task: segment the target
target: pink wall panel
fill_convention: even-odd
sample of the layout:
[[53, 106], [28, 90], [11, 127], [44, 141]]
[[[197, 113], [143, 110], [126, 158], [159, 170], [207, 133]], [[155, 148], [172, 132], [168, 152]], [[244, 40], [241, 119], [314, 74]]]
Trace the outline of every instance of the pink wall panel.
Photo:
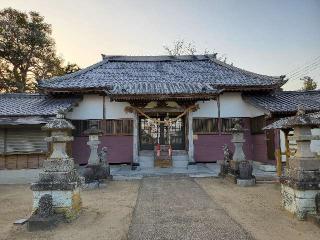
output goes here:
[[253, 157], [255, 161], [264, 162], [268, 162], [267, 151], [266, 135], [264, 134], [254, 134], [256, 135], [252, 135], [252, 140], [254, 144], [253, 151]]
[[90, 150], [88, 144], [87, 146], [88, 137], [74, 137], [74, 141], [72, 143], [72, 156], [74, 159], [75, 163], [80, 164], [87, 164], [90, 153]]
[[[108, 153], [107, 158], [109, 163], [131, 163], [133, 158], [133, 136], [101, 136], [100, 139], [101, 143], [99, 146], [99, 151], [103, 147], [108, 147]], [[75, 137], [72, 146], [72, 154], [74, 159], [76, 163], [81, 164], [87, 164], [90, 152], [89, 146], [87, 145], [88, 137]]]
[[[223, 160], [224, 155], [223, 154], [223, 144], [227, 144], [232, 152], [234, 151], [234, 146], [232, 142], [231, 143], [232, 135], [230, 134], [199, 134], [197, 140], [194, 140], [194, 156], [196, 162], [215, 162], [218, 160]], [[254, 156], [253, 153], [253, 145], [252, 136], [250, 132], [250, 120], [247, 118], [243, 119], [244, 123], [244, 128], [245, 130], [244, 137], [246, 141], [244, 144], [244, 152], [247, 159], [252, 160]]]
[[[218, 160], [223, 160], [224, 157], [223, 152], [223, 144], [227, 144], [232, 152], [234, 151], [234, 146], [231, 141], [232, 137], [231, 134], [220, 134], [222, 135], [214, 134], [207, 134], [203, 135], [198, 135], [198, 139], [194, 141], [194, 156], [196, 162], [215, 162]], [[245, 134], [246, 143], [244, 145], [244, 152], [247, 158], [248, 159], [252, 159], [253, 155], [253, 150], [251, 136], [250, 134]]]
[[101, 146], [104, 146], [108, 148], [108, 162], [111, 163], [131, 163], [133, 159], [133, 136], [104, 136], [100, 138], [101, 140]]

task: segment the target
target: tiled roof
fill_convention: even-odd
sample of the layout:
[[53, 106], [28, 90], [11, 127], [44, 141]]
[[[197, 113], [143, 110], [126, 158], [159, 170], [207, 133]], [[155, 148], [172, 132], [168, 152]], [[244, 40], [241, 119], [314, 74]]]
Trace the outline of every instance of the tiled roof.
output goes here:
[[[290, 117], [282, 118], [265, 127], [264, 129], [283, 129], [290, 128], [287, 126], [289, 122], [295, 118], [297, 116], [292, 116]], [[319, 119], [320, 117], [320, 112], [317, 112], [313, 113], [305, 114], [308, 116], [315, 119]]]
[[111, 94], [173, 94], [214, 93], [216, 88], [277, 88], [285, 83], [282, 77], [274, 77], [256, 74], [229, 65], [217, 60], [214, 55], [187, 55], [183, 56], [112, 56], [103, 56], [103, 60], [98, 63], [74, 73], [63, 76], [40, 81], [39, 87], [46, 90], [59, 91], [67, 90], [76, 91], [86, 89], [94, 89], [107, 90]]
[[44, 124], [48, 122], [52, 117], [34, 116], [19, 116], [17, 117], [0, 117], [0, 125], [6, 125], [6, 126], [10, 125], [14, 126], [19, 125], [35, 125]]
[[244, 95], [244, 99], [255, 106], [263, 109], [272, 114], [295, 114], [297, 111], [299, 106], [304, 108], [307, 112], [311, 112], [320, 111], [320, 90], [315, 90], [313, 91], [281, 91], [271, 94], [256, 94]]
[[0, 94], [0, 116], [51, 116], [55, 115], [58, 111], [60, 109], [64, 110], [68, 110], [78, 99], [74, 97], [63, 98], [57, 97], [53, 97], [46, 95], [40, 94], [15, 93], [11, 94]]

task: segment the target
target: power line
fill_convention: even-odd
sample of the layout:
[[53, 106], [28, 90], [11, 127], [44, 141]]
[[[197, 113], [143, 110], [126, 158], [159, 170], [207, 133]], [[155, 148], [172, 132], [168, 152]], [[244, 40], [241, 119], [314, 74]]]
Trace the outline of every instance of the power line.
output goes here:
[[312, 68], [311, 68], [304, 72], [300, 72], [302, 73], [296, 75], [292, 77], [289, 77], [289, 79], [294, 80], [298, 79], [309, 74], [314, 71], [320, 68], [320, 64], [317, 65]]
[[308, 67], [309, 68], [306, 68], [302, 71], [298, 72], [295, 74], [288, 77], [289, 78], [295, 78], [302, 75], [307, 75], [307, 73], [316, 69], [319, 68], [320, 64], [320, 62], [318, 63], [313, 65]]
[[290, 79], [294, 79], [304, 75], [305, 76], [309, 74], [309, 73], [314, 71], [318, 69], [320, 67], [320, 63], [315, 65], [311, 67], [310, 66], [307, 70], [306, 68], [305, 70], [288, 77]]
[[315, 61], [310, 64], [306, 65], [302, 67], [300, 67], [300, 69], [295, 71], [290, 74], [287, 74], [288, 77], [291, 77], [304, 71], [307, 69], [311, 68], [315, 65], [316, 65], [320, 63], [320, 57], [319, 59]]
[[310, 65], [316, 62], [320, 59], [320, 56], [317, 56], [317, 57], [310, 61], [308, 61], [303, 65], [287, 73], [286, 75], [291, 75], [298, 71], [302, 70], [304, 68], [308, 65]]

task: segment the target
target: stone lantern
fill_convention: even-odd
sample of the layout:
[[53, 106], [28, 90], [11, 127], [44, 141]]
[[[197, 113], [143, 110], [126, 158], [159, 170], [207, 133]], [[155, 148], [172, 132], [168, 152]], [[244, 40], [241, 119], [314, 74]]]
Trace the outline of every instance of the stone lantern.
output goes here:
[[287, 171], [287, 176], [280, 178], [281, 184], [282, 204], [284, 208], [293, 213], [301, 220], [305, 218], [307, 214], [316, 214], [317, 209], [319, 204], [316, 199], [319, 199], [320, 191], [320, 159], [310, 149], [311, 140], [319, 140], [320, 136], [312, 136], [311, 129], [320, 126], [320, 119], [306, 115], [303, 109], [299, 109], [296, 116], [289, 118], [283, 127], [294, 129], [294, 136], [289, 138], [289, 140], [295, 140], [297, 144], [297, 150], [294, 156], [289, 159], [289, 168]]
[[97, 126], [93, 126], [85, 131], [84, 130], [84, 134], [89, 136], [89, 140], [87, 143], [87, 144], [90, 148], [90, 155], [88, 161], [88, 165], [99, 165], [100, 163], [100, 159], [98, 155], [98, 148], [100, 143], [99, 136], [101, 136], [103, 132], [103, 131], [98, 129]]
[[80, 187], [83, 181], [81, 177], [78, 174], [74, 166], [74, 162], [72, 158], [67, 155], [66, 148], [67, 142], [73, 141], [73, 137], [69, 135], [70, 131], [74, 129], [74, 126], [68, 121], [64, 117], [63, 113], [59, 112], [56, 116], [56, 118], [48, 122], [42, 129], [49, 132], [51, 136], [44, 139], [52, 145], [52, 154], [43, 162], [44, 171], [39, 174], [39, 180], [31, 185], [31, 189], [33, 192], [33, 211], [36, 215], [39, 205], [39, 201], [43, 195], [48, 194], [52, 196], [53, 213], [58, 213], [63, 215], [67, 221], [70, 221], [77, 217], [81, 209], [81, 204]]
[[101, 180], [107, 179], [111, 179], [110, 170], [109, 164], [108, 163], [106, 159], [107, 152], [107, 148], [103, 147], [100, 153], [98, 153], [98, 148], [100, 143], [99, 136], [101, 136], [103, 132], [95, 126], [90, 127], [92, 128], [87, 129], [84, 133], [84, 134], [89, 136], [89, 140], [87, 144], [90, 148], [90, 155], [88, 161], [88, 163], [85, 168], [83, 174], [85, 178], [86, 183], [92, 183], [96, 182], [100, 183]]
[[244, 135], [244, 131], [245, 131], [243, 127], [240, 119], [236, 119], [234, 122], [234, 126], [231, 130], [232, 134], [232, 138], [231, 142], [234, 144], [235, 148], [233, 156], [231, 161], [230, 162], [229, 172], [228, 176], [236, 183], [241, 186], [251, 186], [255, 184], [255, 178], [252, 174], [252, 163], [246, 159], [243, 149], [243, 145], [245, 142]]

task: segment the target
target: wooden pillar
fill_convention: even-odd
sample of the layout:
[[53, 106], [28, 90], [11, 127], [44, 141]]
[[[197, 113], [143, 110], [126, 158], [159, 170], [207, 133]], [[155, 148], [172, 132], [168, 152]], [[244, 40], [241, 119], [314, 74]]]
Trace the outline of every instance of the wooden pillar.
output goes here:
[[139, 123], [138, 116], [136, 112], [134, 112], [133, 123], [133, 163], [137, 164], [138, 163], [139, 163], [138, 151], [139, 137]]
[[217, 98], [217, 102], [218, 116], [218, 129], [219, 135], [221, 135], [222, 129], [221, 115], [220, 102], [220, 94]]
[[276, 149], [275, 153], [276, 161], [277, 172], [277, 176], [280, 177], [282, 176], [282, 158], [281, 149]]
[[188, 114], [188, 145], [189, 143], [188, 150], [189, 162], [195, 163], [193, 162], [195, 162], [194, 157], [194, 148], [193, 133], [193, 129], [192, 122], [193, 124], [192, 114], [190, 111]]
[[286, 167], [288, 170], [289, 165], [290, 151], [289, 145], [289, 141], [288, 137], [289, 133], [290, 130], [288, 129], [287, 129], [283, 130], [283, 131], [285, 135], [285, 147], [286, 163]]

